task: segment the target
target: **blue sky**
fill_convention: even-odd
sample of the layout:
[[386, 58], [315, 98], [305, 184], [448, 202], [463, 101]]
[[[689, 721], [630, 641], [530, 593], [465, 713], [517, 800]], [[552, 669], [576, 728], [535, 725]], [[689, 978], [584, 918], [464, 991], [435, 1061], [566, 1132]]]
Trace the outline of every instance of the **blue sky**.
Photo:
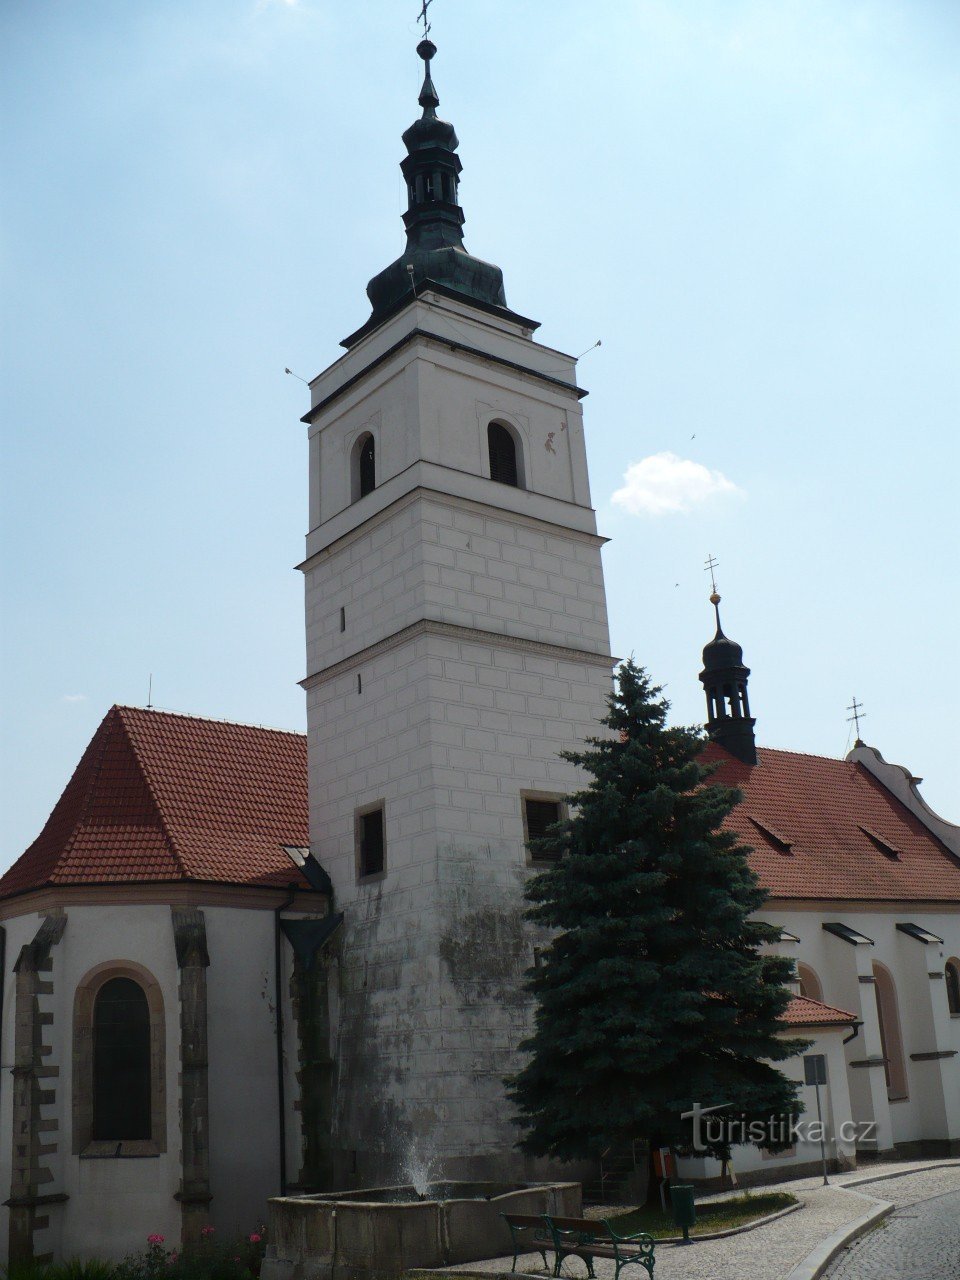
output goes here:
[[[713, 633], [704, 558], [717, 555], [725, 630], [744, 645], [760, 744], [840, 756], [848, 745], [847, 705], [854, 693], [866, 704], [863, 738], [925, 779], [927, 801], [959, 821], [956, 562], [960, 319], [956, 210], [960, 204], [960, 8], [951, 0], [657, 0], [600, 4], [437, 0], [431, 9], [441, 111], [459, 130], [467, 247], [503, 267], [509, 305], [542, 321], [542, 341], [575, 354], [603, 340], [581, 363], [594, 502], [603, 533], [614, 652], [635, 654], [667, 688], [676, 721], [701, 720], [700, 649]], [[308, 379], [339, 355], [338, 340], [366, 320], [365, 281], [401, 251], [400, 134], [417, 113], [416, 3], [311, 0], [34, 0], [0, 8], [3, 322], [2, 425], [3, 791], [0, 866], [11, 862], [38, 832], [95, 728], [112, 702], [144, 704], [151, 672], [157, 707], [294, 728], [304, 727], [301, 555], [306, 522], [305, 388], [284, 367]]]

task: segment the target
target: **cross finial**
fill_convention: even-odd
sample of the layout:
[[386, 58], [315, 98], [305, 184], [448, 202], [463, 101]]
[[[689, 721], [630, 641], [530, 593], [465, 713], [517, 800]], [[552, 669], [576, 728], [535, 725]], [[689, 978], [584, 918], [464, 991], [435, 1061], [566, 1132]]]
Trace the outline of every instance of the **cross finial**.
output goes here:
[[431, 28], [431, 24], [428, 19], [428, 9], [433, 0], [422, 0], [422, 6], [420, 14], [418, 16], [417, 21], [423, 23], [423, 38], [426, 38]]
[[848, 718], [848, 723], [854, 723], [856, 727], [856, 731], [857, 741], [860, 742], [860, 719], [865, 717], [866, 713], [862, 710], [863, 704], [857, 700], [854, 695], [852, 702], [846, 709], [853, 713]]
[[717, 595], [717, 590], [715, 578], [715, 569], [719, 566], [719, 562], [711, 553], [706, 561], [704, 571], [709, 572], [711, 577], [712, 593]]

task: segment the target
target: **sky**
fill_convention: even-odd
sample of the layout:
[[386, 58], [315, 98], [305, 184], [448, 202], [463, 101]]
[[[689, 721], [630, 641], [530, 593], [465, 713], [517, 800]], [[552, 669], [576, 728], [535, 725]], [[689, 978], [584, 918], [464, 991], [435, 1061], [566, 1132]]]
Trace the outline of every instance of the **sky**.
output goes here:
[[[561, 0], [433, 0], [434, 83], [460, 138], [467, 248], [503, 268], [509, 306], [542, 322], [541, 341], [579, 356], [592, 489], [604, 550], [613, 653], [635, 656], [665, 688], [674, 722], [701, 722], [700, 649], [714, 634], [705, 558], [716, 556], [724, 631], [743, 645], [759, 744], [840, 757], [852, 742], [847, 708], [854, 694], [865, 706], [861, 737], [917, 776], [932, 807], [958, 822], [958, 464], [960, 7], [950, 0], [632, 0], [587, 5]], [[305, 728], [301, 560], [307, 520], [306, 386], [368, 315], [365, 282], [402, 251], [400, 135], [416, 116], [421, 69], [414, 0], [84, 0], [8, 0], [0, 9], [2, 355], [0, 868], [14, 860], [38, 833], [102, 717], [114, 702], [154, 706], [293, 729]]]

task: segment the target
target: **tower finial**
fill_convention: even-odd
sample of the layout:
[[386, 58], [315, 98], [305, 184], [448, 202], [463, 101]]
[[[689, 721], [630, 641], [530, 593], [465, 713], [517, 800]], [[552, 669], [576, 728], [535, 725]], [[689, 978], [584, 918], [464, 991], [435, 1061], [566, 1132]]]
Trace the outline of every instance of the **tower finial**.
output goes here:
[[430, 66], [431, 60], [437, 52], [436, 46], [425, 35], [417, 47], [417, 52], [425, 64], [425, 76], [418, 100], [423, 109], [423, 119], [436, 119], [436, 108], [439, 104], [439, 98], [432, 80]]
[[715, 609], [718, 633], [721, 633], [719, 610], [718, 606], [722, 598], [717, 591], [715, 576], [715, 569], [719, 567], [719, 563], [713, 555], [709, 553], [705, 566], [705, 571], [710, 573], [712, 589], [711, 594], [709, 598]]
[[412, 303], [427, 288], [454, 294], [463, 302], [488, 310], [507, 312], [501, 269], [468, 253], [463, 242], [464, 213], [459, 203], [459, 180], [462, 167], [454, 125], [437, 117], [439, 98], [431, 76], [431, 61], [438, 50], [429, 37], [431, 26], [428, 13], [432, 0], [420, 0], [418, 23], [422, 23], [422, 34], [416, 49], [426, 68], [419, 99], [423, 114], [402, 134], [407, 154], [401, 163], [407, 194], [407, 208], [403, 215], [407, 241], [402, 255], [370, 280], [366, 290], [373, 309], [367, 323], [341, 343], [348, 349], [393, 314]]
[[848, 723], [854, 723], [856, 728], [856, 746], [863, 745], [860, 736], [860, 719], [865, 717], [866, 713], [863, 710], [863, 704], [857, 700], [854, 695], [851, 703], [846, 709], [853, 713], [848, 718]]

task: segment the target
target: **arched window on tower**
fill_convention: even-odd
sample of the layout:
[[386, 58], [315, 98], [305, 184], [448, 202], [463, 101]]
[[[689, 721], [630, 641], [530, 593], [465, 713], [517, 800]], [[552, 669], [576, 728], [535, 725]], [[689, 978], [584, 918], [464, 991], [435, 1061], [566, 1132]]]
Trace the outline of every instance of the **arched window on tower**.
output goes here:
[[149, 1007], [143, 988], [130, 977], [118, 977], [105, 982], [97, 994], [94, 1006], [93, 1033], [93, 1117], [92, 1136], [94, 1141], [149, 1140], [151, 1135], [151, 1040]]
[[363, 433], [354, 444], [351, 459], [351, 499], [354, 503], [374, 490], [376, 486], [376, 458], [374, 437], [369, 433]]
[[494, 420], [487, 427], [490, 476], [495, 481], [515, 487], [523, 487], [522, 462], [522, 454], [514, 432], [503, 423]]
[[950, 1013], [953, 1017], [960, 1017], [960, 960], [952, 958], [945, 965], [945, 976], [948, 1005]]

